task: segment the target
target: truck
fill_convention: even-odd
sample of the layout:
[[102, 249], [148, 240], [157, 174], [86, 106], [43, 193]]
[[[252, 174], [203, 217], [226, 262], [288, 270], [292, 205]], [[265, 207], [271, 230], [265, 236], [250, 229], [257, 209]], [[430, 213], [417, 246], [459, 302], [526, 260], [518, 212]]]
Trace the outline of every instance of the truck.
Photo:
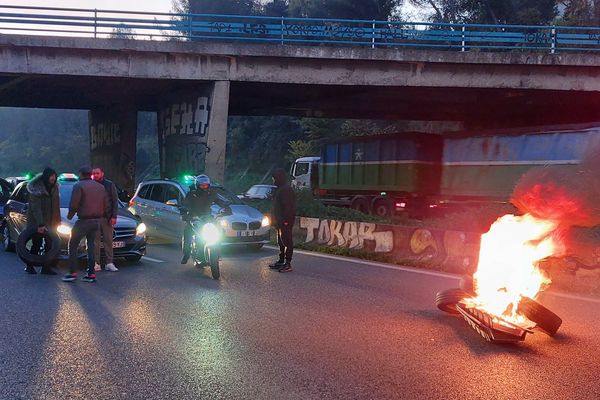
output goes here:
[[299, 158], [292, 166], [292, 186], [298, 189], [308, 189], [325, 204], [348, 207], [382, 217], [403, 213], [420, 216], [433, 209], [443, 210], [494, 203], [509, 203], [514, 186], [520, 177], [531, 168], [547, 165], [557, 165], [566, 169], [575, 169], [588, 150], [600, 144], [600, 127], [593, 128], [535, 132], [520, 131], [489, 134], [455, 133], [442, 135], [417, 133], [403, 133], [355, 137], [323, 144], [320, 156]]

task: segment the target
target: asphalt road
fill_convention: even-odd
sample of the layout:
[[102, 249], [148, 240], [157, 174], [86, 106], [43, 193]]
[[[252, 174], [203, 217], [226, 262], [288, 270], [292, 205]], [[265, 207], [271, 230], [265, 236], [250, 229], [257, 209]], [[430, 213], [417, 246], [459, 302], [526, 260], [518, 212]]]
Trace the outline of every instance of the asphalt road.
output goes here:
[[349, 261], [302, 254], [295, 256], [295, 271], [285, 275], [267, 269], [275, 253], [272, 249], [228, 254], [222, 262], [222, 279], [216, 282], [198, 268], [178, 265], [180, 254], [174, 246], [153, 246], [143, 263], [122, 265], [119, 273], [100, 272], [97, 283], [62, 283], [59, 276], [26, 275], [14, 254], [0, 253], [0, 399], [537, 399], [600, 399], [600, 301], [547, 295], [540, 300], [565, 320], [556, 338], [534, 333], [521, 344], [500, 346], [487, 343], [458, 318], [440, 313], [432, 303], [436, 291], [457, 286], [457, 278], [398, 269], [377, 267]]

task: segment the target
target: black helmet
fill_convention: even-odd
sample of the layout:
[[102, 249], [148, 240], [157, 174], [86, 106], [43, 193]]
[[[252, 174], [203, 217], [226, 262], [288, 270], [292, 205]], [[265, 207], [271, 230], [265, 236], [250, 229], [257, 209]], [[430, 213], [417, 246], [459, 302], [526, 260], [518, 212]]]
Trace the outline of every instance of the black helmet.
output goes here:
[[200, 175], [196, 177], [194, 181], [194, 185], [197, 190], [208, 190], [211, 184], [210, 178], [206, 175]]

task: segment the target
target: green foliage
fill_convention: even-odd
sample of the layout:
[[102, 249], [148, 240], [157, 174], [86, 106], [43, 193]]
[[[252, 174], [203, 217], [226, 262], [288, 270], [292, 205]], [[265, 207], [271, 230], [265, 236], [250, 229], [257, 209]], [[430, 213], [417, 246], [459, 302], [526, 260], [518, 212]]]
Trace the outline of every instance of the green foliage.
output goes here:
[[401, 0], [289, 0], [289, 15], [296, 17], [331, 18], [339, 19], [388, 20], [397, 6], [401, 5]]
[[286, 156], [287, 160], [293, 163], [297, 159], [303, 157], [312, 156], [319, 153], [319, 149], [313, 141], [295, 140], [289, 142], [289, 149], [287, 157]]
[[434, 22], [459, 23], [515, 24], [523, 24], [534, 25], [551, 23], [558, 13], [557, 0], [482, 0], [410, 0], [415, 6], [423, 8], [431, 7], [434, 11], [430, 18]]
[[259, 2], [255, 0], [174, 0], [173, 4], [175, 12], [183, 13], [206, 14], [221, 14], [244, 15], [253, 15], [260, 9]]
[[301, 190], [296, 192], [297, 194], [297, 215], [318, 218], [367, 222], [390, 223], [391, 220], [377, 217], [362, 213], [358, 211], [349, 208], [326, 206], [319, 200], [314, 198], [311, 192], [307, 190]]

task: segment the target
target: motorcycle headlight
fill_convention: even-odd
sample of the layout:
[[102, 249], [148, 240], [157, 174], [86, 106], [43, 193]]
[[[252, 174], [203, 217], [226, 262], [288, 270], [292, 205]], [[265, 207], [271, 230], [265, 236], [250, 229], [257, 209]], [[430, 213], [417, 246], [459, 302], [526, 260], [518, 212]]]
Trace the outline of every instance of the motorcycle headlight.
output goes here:
[[228, 224], [227, 220], [222, 219], [219, 221], [220, 225], [224, 228], [227, 228]]
[[215, 244], [219, 242], [221, 234], [219, 230], [215, 224], [211, 223], [206, 223], [202, 228], [202, 238], [205, 243], [210, 246]]
[[137, 227], [136, 230], [136, 234], [137, 236], [141, 236], [145, 234], [147, 228], [145, 224], [144, 223], [140, 223]]
[[57, 228], [57, 232], [61, 235], [66, 236], [70, 236], [72, 231], [72, 227], [68, 225], [62, 224], [60, 224]]
[[269, 226], [270, 224], [270, 220], [268, 216], [265, 216], [262, 220], [261, 226], [264, 227]]

